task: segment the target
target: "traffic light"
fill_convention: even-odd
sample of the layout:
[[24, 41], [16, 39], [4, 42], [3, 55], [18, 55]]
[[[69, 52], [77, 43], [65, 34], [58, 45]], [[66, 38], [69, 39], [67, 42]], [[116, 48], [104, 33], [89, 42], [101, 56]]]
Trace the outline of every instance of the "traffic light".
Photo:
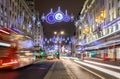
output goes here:
[[40, 51], [40, 55], [44, 55], [45, 53], [46, 52]]
[[55, 52], [56, 57], [59, 59], [60, 58], [60, 54], [57, 50], [57, 52]]
[[59, 54], [58, 50], [57, 52], [55, 52], [56, 55], [60, 55]]

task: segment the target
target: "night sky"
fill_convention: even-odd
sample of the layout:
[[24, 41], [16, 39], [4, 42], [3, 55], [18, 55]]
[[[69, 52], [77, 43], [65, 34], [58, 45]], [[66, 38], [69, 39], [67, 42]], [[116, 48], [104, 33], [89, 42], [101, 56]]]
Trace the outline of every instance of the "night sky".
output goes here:
[[[56, 12], [59, 6], [61, 7], [61, 12], [62, 10], [65, 14], [65, 10], [67, 10], [69, 15], [73, 14], [75, 17], [76, 18], [79, 14], [83, 6], [85, 0], [35, 0], [35, 7], [37, 11], [39, 11], [41, 17], [44, 12], [45, 16], [48, 12], [49, 13], [51, 8], [53, 8], [53, 12]], [[73, 22], [67, 22], [69, 23], [62, 22], [53, 24], [49, 24], [45, 22], [42, 23], [44, 28], [44, 33], [45, 37], [49, 38], [52, 37], [53, 37], [54, 33], [53, 35], [54, 31], [58, 31], [58, 32], [62, 30], [65, 31], [65, 35], [64, 35], [65, 37], [69, 36], [73, 36], [74, 35], [75, 27]]]

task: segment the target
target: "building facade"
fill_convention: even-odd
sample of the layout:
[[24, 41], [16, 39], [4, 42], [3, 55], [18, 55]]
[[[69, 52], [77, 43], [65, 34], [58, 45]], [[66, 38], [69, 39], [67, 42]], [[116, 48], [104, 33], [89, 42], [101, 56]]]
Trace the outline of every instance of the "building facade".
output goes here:
[[[31, 8], [29, 4], [28, 6], [28, 2], [24, 0], [0, 0], [0, 27], [5, 27], [13, 30], [19, 32], [19, 33], [29, 37], [34, 41], [34, 42], [36, 46], [36, 34], [37, 36], [37, 41], [40, 40], [44, 39], [43, 38], [43, 28], [39, 20], [34, 18], [37, 18], [38, 16], [33, 17], [34, 13], [33, 15], [33, 9], [34, 11], [33, 6], [34, 7], [32, 4], [33, 7]], [[33, 2], [30, 3], [34, 4]], [[39, 43], [38, 41], [37, 43]]]
[[79, 32], [78, 36], [80, 36], [79, 40], [80, 44], [81, 51], [85, 51], [84, 52], [89, 54], [89, 56], [87, 55], [89, 57], [95, 57], [107, 59], [111, 59], [115, 60], [120, 59], [120, 40], [119, 42], [120, 36], [120, 4], [120, 0], [86, 0], [84, 4], [83, 8], [81, 12], [81, 15], [79, 16], [79, 20], [76, 21], [76, 27], [81, 28], [79, 29], [78, 29], [77, 33]]
[[26, 3], [30, 9], [33, 14], [35, 11], [35, 0], [25, 0]]
[[1, 17], [1, 21], [0, 23], [1, 27], [7, 27], [7, 28], [19, 30], [25, 34], [28, 35], [32, 36], [33, 34], [33, 33], [31, 28], [35, 25], [34, 24], [32, 20], [32, 14], [30, 10], [26, 4], [24, 0], [8, 0], [10, 1], [4, 0], [0, 0], [0, 7], [1, 5], [0, 9], [1, 7], [0, 11], [1, 9], [0, 13], [1, 11], [1, 15], [0, 19]]

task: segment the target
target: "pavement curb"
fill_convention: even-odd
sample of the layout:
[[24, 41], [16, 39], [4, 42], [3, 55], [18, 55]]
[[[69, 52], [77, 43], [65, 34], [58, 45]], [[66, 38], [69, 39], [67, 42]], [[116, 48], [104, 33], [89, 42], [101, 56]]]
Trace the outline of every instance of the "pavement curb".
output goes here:
[[49, 79], [51, 76], [53, 72], [52, 70], [53, 70], [56, 64], [56, 61], [49, 70], [44, 78], [45, 79]]

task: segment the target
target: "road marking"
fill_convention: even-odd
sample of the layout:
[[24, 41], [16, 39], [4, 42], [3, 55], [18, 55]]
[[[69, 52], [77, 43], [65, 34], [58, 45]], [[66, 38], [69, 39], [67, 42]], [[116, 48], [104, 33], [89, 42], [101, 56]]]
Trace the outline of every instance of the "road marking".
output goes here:
[[96, 62], [85, 60], [84, 61], [86, 62], [99, 65], [112, 68], [117, 69], [119, 69], [120, 71], [120, 66], [116, 66], [105, 64]]
[[115, 72], [104, 68], [99, 67], [86, 63], [76, 60], [73, 60], [76, 62], [85, 66], [88, 66], [89, 67], [97, 70], [105, 73], [115, 77], [118, 78], [120, 78], [120, 73]]
[[[106, 79], [105, 78], [94, 72], [84, 67], [77, 64], [78, 66], [85, 70], [98, 77], [102, 79]], [[62, 59], [62, 60], [66, 61], [63, 59]], [[68, 63], [70, 62], [65, 62]], [[75, 64], [76, 64], [76, 63], [75, 62]], [[76, 79], [76, 78], [75, 77], [75, 79]]]

